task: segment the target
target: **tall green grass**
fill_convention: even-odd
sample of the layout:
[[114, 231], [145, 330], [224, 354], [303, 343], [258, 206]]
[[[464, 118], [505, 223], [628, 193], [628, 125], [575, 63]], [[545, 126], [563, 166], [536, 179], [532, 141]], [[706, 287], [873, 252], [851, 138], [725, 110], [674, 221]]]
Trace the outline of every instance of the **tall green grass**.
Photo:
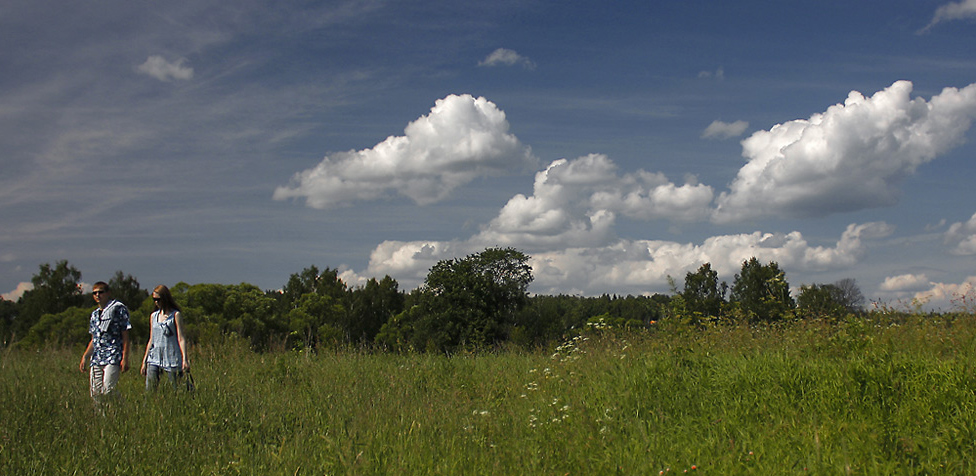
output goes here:
[[455, 356], [375, 353], [352, 351], [257, 354], [234, 342], [194, 349], [194, 372], [199, 388], [192, 395], [162, 391], [147, 396], [137, 369], [122, 375], [121, 401], [96, 409], [87, 393], [87, 377], [76, 370], [80, 351], [11, 352], [0, 353], [0, 474], [153, 474], [171, 470], [189, 474], [626, 474], [914, 474], [960, 474], [974, 471], [970, 458], [976, 451], [976, 377], [974, 371], [976, 324], [970, 314], [900, 321], [853, 320], [843, 323], [802, 322], [771, 327], [734, 326], [695, 330], [675, 326], [635, 334], [606, 331], [569, 340], [558, 348], [532, 352], [513, 350]]

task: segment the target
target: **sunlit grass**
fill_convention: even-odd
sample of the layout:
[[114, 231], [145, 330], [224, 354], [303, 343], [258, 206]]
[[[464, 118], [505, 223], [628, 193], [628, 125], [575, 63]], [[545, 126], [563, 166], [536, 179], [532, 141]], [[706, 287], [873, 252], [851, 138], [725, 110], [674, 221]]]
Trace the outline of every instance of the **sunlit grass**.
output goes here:
[[79, 351], [0, 352], [0, 474], [154, 474], [167, 467], [189, 474], [643, 474], [698, 472], [712, 474], [959, 474], [972, 470], [969, 458], [976, 448], [976, 384], [973, 316], [957, 315], [934, 320], [810, 322], [760, 328], [734, 326], [695, 330], [674, 327], [636, 333], [601, 332], [568, 340], [558, 348], [532, 352], [511, 350], [454, 356], [375, 353], [357, 351], [257, 354], [234, 342], [196, 348], [194, 362], [198, 390], [191, 395], [166, 392], [146, 395], [136, 369], [122, 375], [122, 400], [103, 410], [94, 408], [87, 393], [87, 377], [76, 370]]

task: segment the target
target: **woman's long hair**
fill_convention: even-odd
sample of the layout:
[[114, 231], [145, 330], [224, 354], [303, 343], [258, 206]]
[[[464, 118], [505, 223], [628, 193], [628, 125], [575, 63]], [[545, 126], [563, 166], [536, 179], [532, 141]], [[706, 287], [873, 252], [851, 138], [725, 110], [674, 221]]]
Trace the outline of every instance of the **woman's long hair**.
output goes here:
[[160, 310], [167, 314], [173, 311], [181, 311], [181, 310], [174, 300], [168, 287], [164, 285], [159, 285], [154, 288], [153, 293], [159, 296], [159, 301], [154, 301], [155, 309]]

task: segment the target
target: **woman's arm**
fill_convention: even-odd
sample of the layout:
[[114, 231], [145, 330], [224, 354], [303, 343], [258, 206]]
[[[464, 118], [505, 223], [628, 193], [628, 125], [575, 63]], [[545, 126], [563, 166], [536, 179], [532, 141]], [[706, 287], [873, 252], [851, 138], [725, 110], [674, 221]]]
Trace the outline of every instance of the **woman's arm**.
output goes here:
[[148, 357], [152, 344], [152, 328], [153, 330], [152, 320], [153, 318], [151, 313], [150, 322], [150, 335], [146, 347], [145, 353], [142, 362], [140, 372], [144, 377], [147, 373], [147, 365]]
[[182, 370], [189, 370], [190, 366], [188, 355], [188, 349], [183, 330], [182, 316], [180, 312], [176, 310], [174, 317], [176, 327], [178, 342], [182, 357]]

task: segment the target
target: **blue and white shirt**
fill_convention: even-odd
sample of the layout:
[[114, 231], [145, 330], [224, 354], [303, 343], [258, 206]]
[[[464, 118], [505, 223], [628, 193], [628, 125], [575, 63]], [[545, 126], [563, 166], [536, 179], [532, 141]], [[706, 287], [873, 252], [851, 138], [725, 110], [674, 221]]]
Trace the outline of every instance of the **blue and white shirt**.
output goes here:
[[123, 352], [123, 331], [131, 329], [128, 309], [120, 301], [112, 300], [105, 309], [97, 308], [91, 313], [89, 331], [93, 339], [93, 351], [90, 364], [100, 366], [121, 364]]
[[173, 310], [168, 315], [156, 310], [151, 316], [151, 341], [148, 355], [147, 364], [155, 365], [170, 370], [182, 370], [182, 354], [179, 342], [175, 319], [177, 311]]

